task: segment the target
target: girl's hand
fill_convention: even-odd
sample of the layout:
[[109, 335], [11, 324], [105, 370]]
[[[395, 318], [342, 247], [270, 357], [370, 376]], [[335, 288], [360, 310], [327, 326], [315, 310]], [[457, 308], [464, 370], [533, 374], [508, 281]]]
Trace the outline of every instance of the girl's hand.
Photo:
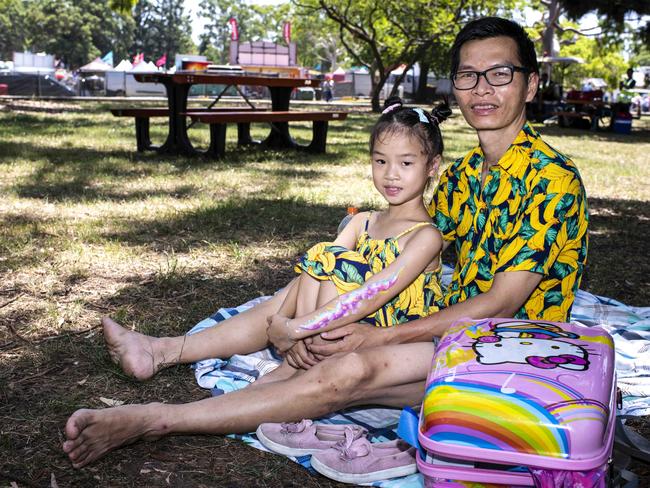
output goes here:
[[267, 329], [267, 335], [269, 340], [278, 351], [283, 354], [291, 348], [297, 341], [290, 337], [290, 330], [288, 326], [289, 318], [278, 314], [274, 314], [268, 318], [269, 325]]
[[307, 348], [312, 341], [312, 337], [308, 337], [303, 340], [298, 341], [292, 348], [287, 351], [286, 355], [286, 359], [289, 364], [290, 365], [297, 369], [302, 369], [307, 370], [319, 362], [309, 351]]

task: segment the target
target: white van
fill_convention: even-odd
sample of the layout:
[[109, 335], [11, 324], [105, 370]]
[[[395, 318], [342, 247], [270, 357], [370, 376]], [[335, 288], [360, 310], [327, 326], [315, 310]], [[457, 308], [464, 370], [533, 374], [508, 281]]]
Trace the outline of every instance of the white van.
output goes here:
[[118, 96], [137, 97], [156, 96], [154, 97], [166, 96], [166, 90], [163, 84], [157, 83], [141, 83], [135, 80], [133, 72], [114, 71], [110, 71], [105, 73], [106, 87], [106, 92], [107, 96]]

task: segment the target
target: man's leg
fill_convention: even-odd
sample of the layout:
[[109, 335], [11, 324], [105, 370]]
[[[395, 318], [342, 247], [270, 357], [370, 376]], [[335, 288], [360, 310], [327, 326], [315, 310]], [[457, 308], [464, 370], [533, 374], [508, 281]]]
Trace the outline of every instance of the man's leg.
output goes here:
[[81, 467], [97, 459], [107, 452], [139, 439], [152, 440], [165, 435], [187, 433], [218, 434], [253, 432], [262, 422], [296, 421], [304, 418], [315, 418], [353, 405], [376, 404], [398, 407], [418, 404], [421, 400], [427, 375], [435, 348], [432, 343], [416, 343], [368, 349], [330, 358], [308, 370], [289, 379], [181, 405], [155, 404], [124, 406], [99, 410], [78, 410], [68, 419], [65, 430], [67, 440], [62, 447], [76, 467]]
[[189, 363], [208, 358], [228, 358], [234, 354], [246, 354], [266, 348], [269, 342], [266, 333], [267, 317], [277, 313], [287, 294], [295, 284], [295, 280], [271, 298], [246, 311], [236, 315], [219, 324], [192, 335], [157, 338], [144, 335], [124, 328], [109, 318], [102, 318], [104, 338], [113, 361], [120, 365], [126, 373], [140, 380], [148, 379], [164, 367], [176, 364]]

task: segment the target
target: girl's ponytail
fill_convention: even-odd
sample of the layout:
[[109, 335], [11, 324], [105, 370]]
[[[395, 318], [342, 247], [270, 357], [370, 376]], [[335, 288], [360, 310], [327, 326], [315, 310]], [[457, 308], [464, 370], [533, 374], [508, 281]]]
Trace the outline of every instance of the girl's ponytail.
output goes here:
[[431, 118], [439, 125], [448, 118], [449, 118], [452, 112], [449, 106], [445, 100], [433, 108], [430, 114]]

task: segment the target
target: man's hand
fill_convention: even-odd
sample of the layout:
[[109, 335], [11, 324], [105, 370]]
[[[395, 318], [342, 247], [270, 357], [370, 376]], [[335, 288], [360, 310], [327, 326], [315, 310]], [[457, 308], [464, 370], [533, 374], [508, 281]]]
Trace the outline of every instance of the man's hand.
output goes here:
[[320, 361], [308, 350], [308, 345], [312, 344], [312, 337], [307, 338], [299, 341], [290, 349], [286, 352], [286, 360], [291, 366], [297, 369], [309, 369]]
[[297, 341], [290, 338], [289, 333], [288, 324], [289, 318], [278, 314], [275, 314], [267, 318], [269, 325], [267, 329], [267, 335], [269, 340], [278, 351], [283, 354], [291, 348], [292, 348]]
[[328, 341], [317, 341], [307, 346], [309, 351], [319, 358], [330, 356], [337, 353], [354, 351], [358, 349], [385, 345], [387, 342], [387, 337], [384, 330], [367, 324], [357, 323], [353, 323], [324, 333], [320, 336]]

